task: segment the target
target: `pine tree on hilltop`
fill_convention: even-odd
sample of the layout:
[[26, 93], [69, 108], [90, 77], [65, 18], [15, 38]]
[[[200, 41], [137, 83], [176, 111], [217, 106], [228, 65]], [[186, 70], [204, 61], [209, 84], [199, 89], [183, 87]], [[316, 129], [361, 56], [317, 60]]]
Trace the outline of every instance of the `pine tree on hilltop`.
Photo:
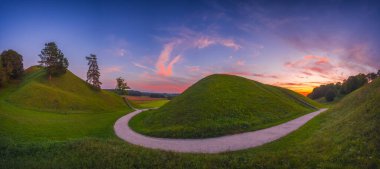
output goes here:
[[95, 89], [100, 90], [100, 87], [102, 83], [99, 80], [100, 75], [99, 68], [97, 63], [97, 59], [96, 55], [92, 54], [89, 55], [91, 56], [86, 56], [86, 60], [88, 61], [89, 68], [87, 72], [87, 78], [86, 82], [88, 83], [95, 88]]
[[52, 76], [57, 76], [66, 73], [67, 68], [69, 64], [67, 58], [65, 58], [63, 53], [61, 51], [57, 46], [55, 42], [50, 42], [45, 44], [45, 48], [41, 50], [41, 54], [39, 54], [40, 59], [39, 63], [46, 68], [47, 71], [49, 76], [50, 81]]

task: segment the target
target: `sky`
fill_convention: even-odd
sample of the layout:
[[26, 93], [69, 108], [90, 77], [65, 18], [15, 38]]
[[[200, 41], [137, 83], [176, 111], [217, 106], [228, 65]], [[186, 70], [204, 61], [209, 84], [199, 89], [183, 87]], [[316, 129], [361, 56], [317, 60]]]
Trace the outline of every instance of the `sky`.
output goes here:
[[202, 78], [215, 73], [238, 75], [264, 83], [288, 88], [301, 93], [307, 93], [317, 86], [328, 83], [341, 81], [352, 74], [374, 72], [380, 69], [380, 4], [375, 1], [354, 1], [342, 0], [320, 1], [240, 1], [236, 0], [226, 1], [205, 0], [175, 1], [110, 1], [34, 1], [0, 0], [0, 50], [14, 49], [24, 57], [24, 67], [36, 65], [39, 59], [38, 55], [46, 42], [54, 41], [69, 60], [69, 70], [85, 80], [88, 67], [84, 56], [96, 53], [101, 73], [102, 88], [115, 88], [117, 76], [123, 77], [132, 89], [143, 91], [177, 93], [181, 92]]

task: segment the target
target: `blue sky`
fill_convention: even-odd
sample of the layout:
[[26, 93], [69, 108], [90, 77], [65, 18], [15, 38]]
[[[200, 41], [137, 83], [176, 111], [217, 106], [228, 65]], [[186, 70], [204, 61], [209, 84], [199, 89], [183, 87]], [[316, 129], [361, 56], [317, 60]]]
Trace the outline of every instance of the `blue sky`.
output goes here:
[[380, 38], [380, 5], [375, 1], [348, 1], [338, 0], [313, 2], [309, 1], [143, 1], [0, 1], [0, 50], [14, 49], [24, 56], [24, 63], [26, 67], [37, 64], [38, 55], [46, 42], [55, 41], [70, 61], [69, 69], [84, 80], [87, 69], [85, 57], [91, 53], [98, 55], [103, 88], [115, 88], [115, 77], [124, 77], [133, 89], [148, 91], [167, 92], [181, 92], [201, 78], [214, 73], [223, 73], [239, 75], [265, 83], [286, 87], [299, 92], [308, 92], [315, 86], [326, 83], [339, 81], [350, 75], [360, 72], [366, 73], [380, 68], [379, 42]]

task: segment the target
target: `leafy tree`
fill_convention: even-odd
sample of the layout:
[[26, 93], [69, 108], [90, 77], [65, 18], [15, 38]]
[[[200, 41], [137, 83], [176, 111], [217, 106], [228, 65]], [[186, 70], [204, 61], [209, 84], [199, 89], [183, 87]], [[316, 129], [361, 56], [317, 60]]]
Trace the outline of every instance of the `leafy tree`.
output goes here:
[[69, 64], [67, 58], [65, 58], [63, 53], [61, 51], [57, 46], [55, 42], [50, 42], [45, 44], [45, 48], [41, 50], [41, 54], [39, 54], [40, 59], [39, 63], [46, 68], [47, 71], [49, 76], [49, 80], [50, 80], [52, 76], [57, 76], [65, 73]]
[[339, 88], [340, 88], [340, 84], [338, 82], [337, 85], [334, 85], [332, 82], [331, 84], [323, 85], [320, 86], [313, 89], [312, 93], [311, 93], [307, 96], [312, 99], [316, 99], [321, 98], [326, 96], [327, 92], [331, 90], [332, 91], [336, 91], [338, 87]]
[[1, 53], [1, 65], [3, 73], [4, 75], [5, 73], [4, 81], [6, 81], [9, 79], [16, 79], [22, 76], [23, 72], [24, 72], [23, 63], [23, 59], [22, 55], [18, 54], [16, 51], [12, 50], [6, 50]]
[[377, 73], [377, 76], [380, 77], [380, 68]]
[[117, 81], [116, 92], [117, 90], [118, 94], [125, 95], [127, 94], [127, 89], [129, 89], [129, 88], [127, 84], [123, 78], [119, 77], [115, 80]]
[[365, 76], [367, 76], [368, 81], [372, 81], [377, 78], [377, 74], [375, 73], [369, 73]]
[[341, 93], [344, 94], [348, 94], [364, 85], [368, 83], [368, 80], [366, 75], [362, 74], [359, 74], [355, 76], [350, 76], [348, 79], [343, 82]]
[[97, 59], [96, 55], [92, 54], [89, 55], [91, 56], [86, 56], [86, 60], [88, 61], [89, 68], [87, 72], [87, 78], [86, 82], [93, 86], [95, 89], [100, 90], [100, 85], [102, 84], [99, 80], [100, 75], [99, 68], [97, 63]]
[[3, 70], [1, 58], [1, 54], [0, 57], [0, 87], [4, 86], [6, 78], [5, 79], [5, 74]]
[[336, 96], [336, 94], [334, 90], [335, 89], [329, 89], [326, 93], [325, 98], [327, 102], [329, 102], [333, 101]]
[[320, 98], [325, 97], [327, 101], [333, 101], [337, 94], [341, 94], [343, 95], [348, 94], [357, 89], [368, 83], [370, 81], [376, 78], [378, 76], [374, 73], [371, 73], [366, 75], [364, 74], [359, 74], [355, 76], [351, 76], [347, 79], [343, 81], [343, 83], [339, 82], [335, 84], [331, 83], [332, 84], [322, 85], [313, 89], [312, 93], [311, 93], [307, 96], [312, 99], [316, 99]]

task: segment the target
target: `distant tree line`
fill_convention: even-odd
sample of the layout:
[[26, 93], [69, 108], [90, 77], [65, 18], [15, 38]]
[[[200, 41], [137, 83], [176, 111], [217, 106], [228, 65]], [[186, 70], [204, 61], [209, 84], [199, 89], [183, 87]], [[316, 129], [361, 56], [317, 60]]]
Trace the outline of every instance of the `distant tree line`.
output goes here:
[[170, 100], [179, 95], [180, 94], [168, 93], [158, 93], [144, 92], [133, 90], [129, 90], [128, 93], [129, 96], [148, 96], [154, 98], [166, 98]]
[[347, 79], [342, 82], [326, 84], [327, 85], [322, 85], [313, 89], [312, 93], [311, 93], [307, 96], [312, 99], [317, 99], [325, 97], [326, 101], [330, 102], [334, 100], [336, 96], [341, 95], [346, 95], [357, 89], [370, 82], [371, 82], [377, 78], [380, 77], [380, 71], [379, 69], [377, 73], [371, 73], [365, 74], [361, 73], [357, 75], [353, 76], [349, 76], [348, 79]]

